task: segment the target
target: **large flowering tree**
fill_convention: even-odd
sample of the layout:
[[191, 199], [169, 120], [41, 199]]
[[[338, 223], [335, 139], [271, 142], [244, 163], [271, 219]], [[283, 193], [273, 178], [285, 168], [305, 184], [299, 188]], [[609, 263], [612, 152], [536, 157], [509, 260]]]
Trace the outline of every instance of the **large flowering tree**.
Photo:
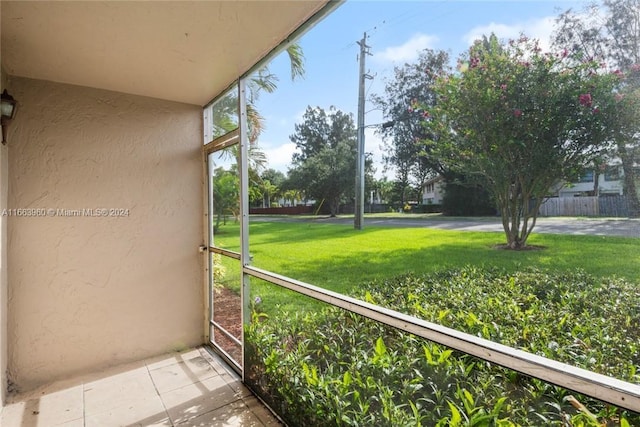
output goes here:
[[583, 9], [578, 11], [570, 9], [561, 14], [556, 20], [556, 27], [553, 37], [553, 45], [560, 50], [565, 49], [575, 58], [591, 57], [604, 62], [613, 70], [617, 69], [624, 76], [618, 89], [618, 97], [609, 112], [618, 122], [613, 155], [621, 161], [624, 173], [624, 192], [628, 202], [630, 217], [640, 217], [640, 189], [636, 183], [640, 178], [636, 169], [640, 161], [640, 111], [638, 107], [638, 98], [640, 91], [640, 0], [605, 0], [599, 4], [587, 3]]
[[429, 125], [438, 139], [424, 141], [451, 168], [462, 172], [490, 191], [497, 204], [507, 240], [507, 248], [523, 249], [535, 224], [540, 205], [555, 183], [573, 177], [610, 143], [612, 133], [607, 114], [601, 113], [602, 106], [610, 104], [614, 94], [613, 89], [619, 76], [600, 72], [598, 63], [568, 61], [566, 52], [554, 55], [542, 52], [536, 41], [523, 37], [504, 45], [494, 35], [477, 42], [460, 59], [458, 73], [440, 76], [435, 85], [438, 101], [430, 111]]

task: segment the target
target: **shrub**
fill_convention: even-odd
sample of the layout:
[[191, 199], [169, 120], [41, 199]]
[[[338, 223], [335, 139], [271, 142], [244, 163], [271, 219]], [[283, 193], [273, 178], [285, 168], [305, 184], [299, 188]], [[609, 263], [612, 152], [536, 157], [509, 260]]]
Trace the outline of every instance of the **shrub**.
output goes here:
[[423, 204], [419, 205], [413, 206], [412, 211], [414, 213], [438, 213], [442, 212], [442, 205], [438, 204]]
[[213, 279], [214, 287], [216, 288], [221, 286], [221, 282], [224, 278], [226, 273], [226, 267], [222, 263], [222, 255], [214, 253], [212, 257], [213, 259]]
[[[286, 319], [270, 319], [252, 322], [246, 332], [247, 380], [290, 425], [345, 426], [365, 425], [388, 426], [417, 426], [471, 425], [482, 426], [593, 425], [597, 422], [640, 425], [640, 415], [619, 410], [581, 396], [572, 396], [565, 390], [494, 365], [334, 307], [328, 307], [318, 312], [302, 314]], [[530, 270], [512, 275], [499, 271], [468, 267], [461, 270], [418, 276], [409, 275], [369, 284], [360, 296], [369, 301], [492, 340], [633, 382], [640, 383], [640, 331], [635, 327], [640, 319], [640, 297], [634, 285], [614, 278], [601, 280], [580, 272], [554, 273]], [[572, 407], [576, 401], [585, 405], [596, 417]]]
[[493, 201], [487, 191], [478, 185], [470, 184], [464, 176], [458, 175], [459, 176], [449, 177], [444, 187], [444, 193], [442, 203], [442, 210], [444, 215], [451, 216], [493, 216], [497, 214], [497, 210]]

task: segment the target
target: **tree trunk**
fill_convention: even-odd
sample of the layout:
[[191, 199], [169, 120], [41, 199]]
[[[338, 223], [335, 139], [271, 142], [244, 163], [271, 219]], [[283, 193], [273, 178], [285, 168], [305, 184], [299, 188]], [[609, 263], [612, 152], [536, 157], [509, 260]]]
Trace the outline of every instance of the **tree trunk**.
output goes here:
[[520, 248], [519, 235], [519, 231], [517, 225], [517, 214], [515, 201], [511, 198], [510, 189], [503, 196], [502, 198], [498, 198], [498, 203], [503, 227], [507, 241], [506, 247], [509, 249], [516, 250]]
[[599, 181], [600, 171], [599, 169], [595, 169], [594, 172], [594, 184], [593, 191], [592, 195], [598, 197], [599, 195]]
[[522, 238], [521, 231], [517, 225], [512, 223], [510, 226], [510, 231], [507, 235], [507, 247], [512, 250], [520, 250], [526, 246], [526, 238], [524, 239]]
[[336, 216], [338, 213], [339, 206], [339, 202], [335, 200], [332, 200], [330, 203], [330, 217], [336, 217]]
[[[526, 242], [531, 231], [535, 225], [537, 216], [537, 212], [541, 202], [537, 200], [532, 209], [530, 209], [529, 194], [522, 192], [519, 186], [515, 185], [501, 197], [497, 200], [501, 214], [503, 227], [507, 241], [506, 248], [513, 250], [520, 250], [526, 247]], [[533, 221], [530, 226], [529, 221]]]
[[638, 197], [638, 193], [636, 187], [634, 170], [633, 169], [633, 158], [623, 141], [618, 146], [618, 153], [621, 159], [623, 168], [625, 193], [628, 203], [628, 214], [630, 218], [636, 218], [640, 217], [640, 201]]

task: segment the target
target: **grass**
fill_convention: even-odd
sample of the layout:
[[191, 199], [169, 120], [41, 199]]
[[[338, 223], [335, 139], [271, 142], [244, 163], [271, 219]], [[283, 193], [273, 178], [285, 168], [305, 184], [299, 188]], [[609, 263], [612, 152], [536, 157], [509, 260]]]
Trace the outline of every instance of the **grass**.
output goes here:
[[[499, 267], [509, 271], [516, 271], [524, 267], [536, 267], [551, 271], [581, 269], [597, 277], [616, 276], [638, 283], [640, 276], [640, 243], [638, 239], [621, 237], [532, 234], [528, 244], [544, 246], [543, 250], [514, 252], [494, 249], [495, 245], [504, 243], [504, 235], [500, 233], [451, 231], [423, 228], [407, 228], [371, 227], [358, 231], [347, 225], [322, 224], [303, 222], [259, 222], [250, 225], [250, 252], [253, 257], [253, 265], [324, 288], [343, 293], [353, 293], [364, 283], [379, 279], [394, 277], [409, 272], [419, 274], [445, 270], [470, 265]], [[298, 296], [283, 298], [281, 292], [274, 287], [261, 286], [252, 293], [261, 296], [267, 312], [279, 303], [284, 310], [299, 309], [310, 304], [309, 298]], [[239, 225], [227, 223], [216, 237], [216, 245], [239, 251]]]

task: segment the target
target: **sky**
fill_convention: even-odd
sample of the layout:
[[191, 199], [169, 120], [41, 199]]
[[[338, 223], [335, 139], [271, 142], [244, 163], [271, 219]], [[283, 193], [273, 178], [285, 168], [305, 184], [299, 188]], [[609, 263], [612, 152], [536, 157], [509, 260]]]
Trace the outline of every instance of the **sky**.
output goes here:
[[[372, 94], [383, 94], [385, 82], [393, 77], [393, 68], [415, 60], [421, 50], [428, 48], [447, 51], [453, 61], [472, 44], [475, 39], [493, 32], [501, 39], [517, 38], [522, 33], [531, 38], [539, 38], [542, 49], [547, 50], [555, 19], [561, 11], [569, 9], [580, 10], [586, 5], [587, 1], [512, 1], [348, 1], [315, 26], [298, 40], [305, 55], [305, 78], [291, 83], [288, 59], [284, 53], [273, 59], [268, 68], [279, 77], [277, 90], [271, 94], [263, 93], [257, 103], [257, 107], [266, 120], [266, 128], [257, 142], [268, 157], [269, 167], [287, 173], [295, 147], [288, 137], [294, 133], [294, 124], [302, 122], [302, 115], [308, 105], [328, 109], [331, 105], [357, 118], [358, 84], [358, 42], [367, 32], [367, 42], [373, 55], [365, 57], [367, 73], [375, 78], [366, 81], [365, 125], [375, 125], [387, 120], [369, 99]], [[393, 171], [384, 171], [382, 160], [382, 141], [374, 126], [365, 129], [365, 151], [373, 154], [377, 178], [387, 177], [393, 180]]]

